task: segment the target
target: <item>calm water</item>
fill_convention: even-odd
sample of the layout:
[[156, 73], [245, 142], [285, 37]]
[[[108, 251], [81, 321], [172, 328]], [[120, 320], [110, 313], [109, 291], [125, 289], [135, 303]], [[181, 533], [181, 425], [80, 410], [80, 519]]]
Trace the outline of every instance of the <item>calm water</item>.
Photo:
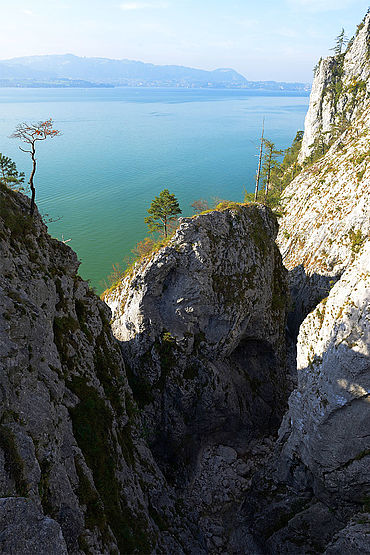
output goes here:
[[262, 120], [265, 115], [265, 135], [281, 149], [290, 145], [298, 129], [302, 129], [309, 97], [294, 95], [221, 90], [122, 89], [0, 89], [0, 152], [12, 157], [20, 169], [28, 175], [31, 165], [27, 155], [19, 151], [17, 141], [8, 138], [17, 123], [24, 121], [36, 121], [52, 117], [63, 135], [39, 145], [36, 181], [37, 193], [36, 200], [41, 212], [59, 220], [49, 225], [50, 233], [57, 238], [72, 239], [68, 244], [77, 252], [82, 263], [80, 271], [101, 292], [103, 280], [110, 271], [113, 263], [122, 262], [137, 242], [148, 234], [143, 219], [153, 197], [166, 187], [178, 197], [184, 215], [192, 214], [190, 204], [196, 199], [218, 197], [238, 201], [243, 199], [243, 190], [253, 191], [258, 141]]

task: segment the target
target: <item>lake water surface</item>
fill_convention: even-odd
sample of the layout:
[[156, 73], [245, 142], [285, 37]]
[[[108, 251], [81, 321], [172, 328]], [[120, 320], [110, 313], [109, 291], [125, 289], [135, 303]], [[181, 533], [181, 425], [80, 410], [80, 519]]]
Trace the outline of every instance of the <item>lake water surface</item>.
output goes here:
[[8, 138], [18, 122], [44, 120], [51, 117], [64, 135], [39, 144], [36, 180], [36, 201], [41, 212], [59, 220], [49, 224], [49, 233], [58, 238], [71, 239], [69, 244], [77, 253], [82, 262], [80, 272], [101, 293], [103, 279], [111, 272], [112, 263], [121, 263], [138, 241], [148, 234], [143, 220], [151, 201], [164, 187], [177, 195], [184, 215], [192, 214], [190, 205], [195, 199], [216, 197], [238, 201], [243, 200], [243, 190], [253, 191], [262, 120], [265, 116], [265, 136], [274, 142], [279, 149], [289, 147], [298, 129], [302, 130], [309, 97], [290, 93], [257, 92], [237, 90], [153, 89], [144, 88], [80, 89], [20, 89], [2, 88], [0, 92], [0, 151], [14, 159], [19, 169], [29, 175], [31, 163], [27, 155], [19, 151], [17, 141]]

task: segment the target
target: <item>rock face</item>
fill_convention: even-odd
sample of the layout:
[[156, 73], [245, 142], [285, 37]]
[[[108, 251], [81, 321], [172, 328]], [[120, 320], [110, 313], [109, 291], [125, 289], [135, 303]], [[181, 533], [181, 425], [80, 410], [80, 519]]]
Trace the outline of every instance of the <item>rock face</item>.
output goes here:
[[0, 548], [2, 553], [8, 553], [48, 555], [52, 553], [54, 555], [65, 555], [68, 553], [67, 548], [60, 526], [55, 520], [44, 516], [34, 503], [29, 499], [18, 497], [7, 497], [0, 500]]
[[274, 444], [269, 435], [276, 432], [284, 410], [289, 388], [285, 368], [285, 332], [287, 297], [286, 272], [281, 264], [281, 258], [274, 241], [277, 231], [276, 219], [268, 209], [259, 205], [239, 206], [234, 209], [215, 211], [194, 218], [180, 219], [180, 227], [168, 246], [134, 269], [134, 273], [121, 282], [116, 289], [107, 293], [105, 299], [112, 310], [112, 326], [115, 336], [121, 340], [125, 360], [130, 366], [129, 381], [141, 409], [150, 447], [163, 472], [180, 496], [199, 511], [199, 524], [206, 537], [208, 551], [212, 553], [237, 552], [246, 540], [252, 551], [257, 546], [246, 530], [232, 536], [234, 514], [250, 487], [253, 470], [260, 465]]
[[370, 393], [370, 244], [369, 241], [355, 260], [332, 289], [330, 293], [304, 321], [300, 329], [297, 348], [298, 387], [292, 394], [289, 401], [289, 411], [286, 420], [287, 429], [283, 427], [281, 433], [289, 435], [282, 452], [284, 472], [289, 468], [289, 461], [299, 458], [314, 478], [313, 487], [318, 496], [343, 503], [348, 502], [362, 506], [370, 492], [370, 423], [369, 419]]
[[309, 109], [305, 121], [305, 129], [299, 161], [302, 164], [312, 151], [321, 134], [325, 143], [329, 142], [331, 138], [336, 132], [335, 126], [342, 126], [344, 121], [351, 122], [359, 116], [365, 107], [369, 105], [370, 49], [370, 15], [369, 13], [358, 27], [357, 34], [345, 53], [324, 59], [319, 62], [315, 74], [311, 93]]
[[[255, 539], [264, 538], [264, 546], [272, 553], [323, 552], [332, 554], [370, 552], [368, 511], [370, 495], [370, 425], [369, 421], [370, 369], [370, 247], [369, 234], [370, 194], [369, 149], [370, 110], [366, 96], [355, 108], [348, 98], [348, 86], [343, 88], [335, 106], [324, 102], [319, 113], [315, 96], [323, 72], [322, 87], [335, 81], [337, 58], [321, 61], [306, 120], [305, 138], [301, 155], [318, 130], [311, 121], [314, 113], [327, 130], [337, 116], [345, 113], [351, 123], [338, 137], [325, 155], [303, 170], [284, 192], [282, 207], [285, 214], [281, 221], [278, 240], [284, 263], [288, 269], [292, 306], [288, 321], [292, 335], [297, 335], [297, 387], [290, 396], [288, 413], [284, 417], [275, 451], [264, 470], [254, 476], [253, 492], [243, 508], [244, 521]], [[344, 56], [344, 84], [356, 75], [367, 80], [369, 64], [368, 51], [369, 14], [355, 40]], [[271, 479], [268, 489], [264, 484]]]
[[370, 286], [370, 242], [367, 242], [326, 298], [306, 318], [300, 328], [297, 349], [298, 385], [289, 398], [289, 410], [283, 419], [275, 449], [260, 469], [254, 472], [250, 489], [235, 521], [243, 529], [248, 531], [262, 553], [366, 553], [370, 552], [369, 530], [370, 458], [369, 436], [370, 355]]
[[[191, 534], [191, 510], [187, 515], [189, 519], [182, 527], [174, 505], [175, 500], [144, 441], [137, 409], [128, 386], [120, 349], [111, 332], [109, 310], [76, 274], [78, 263], [75, 253], [67, 246], [49, 237], [37, 213], [32, 221], [28, 215], [29, 200], [2, 187], [0, 194], [0, 396], [0, 544], [4, 553], [39, 553], [37, 542], [49, 553], [67, 553], [150, 552], [157, 546], [160, 551], [181, 553], [196, 547], [202, 553], [201, 544]], [[17, 529], [17, 519], [22, 519], [22, 529]]]
[[130, 274], [104, 295], [111, 312], [77, 275], [78, 260], [66, 245], [50, 238], [38, 214], [30, 220], [28, 199], [0, 186], [0, 551], [6, 553], [69, 553], [262, 554], [302, 553], [353, 554], [369, 552], [370, 450], [369, 404], [370, 400], [370, 335], [369, 146], [370, 111], [362, 83], [368, 79], [369, 14], [345, 56], [327, 59], [319, 65], [307, 120], [302, 156], [310, 152], [309, 144], [343, 114], [350, 122], [325, 155], [303, 171], [285, 190], [282, 206], [284, 213], [277, 239], [288, 274], [292, 301], [289, 320], [290, 337], [297, 334], [297, 386], [290, 396], [288, 412], [283, 416], [292, 381], [287, 373], [286, 323], [289, 281], [276, 243], [277, 221], [269, 209], [260, 205], [242, 205], [181, 220], [179, 229], [168, 245], [135, 267]]
[[116, 290], [106, 295], [105, 299], [113, 314], [112, 328], [116, 337], [121, 340], [125, 359], [130, 366], [133, 391], [142, 408], [149, 431], [150, 443], [166, 473], [196, 454], [198, 447], [217, 442], [243, 443], [262, 431], [268, 433], [277, 426], [283, 410], [286, 393], [284, 358], [285, 311], [287, 298], [285, 273], [274, 240], [277, 230], [276, 218], [263, 206], [240, 206], [235, 210], [216, 211], [190, 219], [182, 219], [179, 229], [170, 244], [133, 271], [134, 275], [123, 281]]
[[370, 210], [370, 107], [368, 107], [349, 129], [345, 131], [322, 158], [301, 172], [285, 190], [282, 203], [285, 215], [281, 220], [278, 241], [285, 265], [289, 271], [289, 280], [294, 306], [289, 318], [289, 324], [293, 334], [297, 334], [299, 326], [305, 317], [328, 293], [332, 285], [352, 262], [369, 236], [370, 226], [369, 216]]

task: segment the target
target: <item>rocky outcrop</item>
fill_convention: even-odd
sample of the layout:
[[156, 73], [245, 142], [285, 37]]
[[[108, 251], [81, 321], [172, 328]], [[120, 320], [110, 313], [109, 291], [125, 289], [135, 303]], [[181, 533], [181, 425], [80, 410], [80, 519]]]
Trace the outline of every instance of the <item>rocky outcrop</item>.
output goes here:
[[268, 210], [261, 206], [239, 206], [235, 209], [213, 212], [190, 219], [181, 219], [180, 227], [169, 245], [137, 267], [116, 289], [105, 296], [105, 300], [112, 310], [112, 329], [116, 337], [121, 340], [125, 359], [130, 366], [132, 387], [145, 415], [151, 444], [165, 468], [173, 467], [174, 460], [183, 461], [196, 452], [195, 444], [204, 445], [207, 441], [222, 442], [233, 436], [242, 442], [259, 431], [268, 432], [278, 425], [286, 393], [284, 362], [285, 307], [287, 299], [285, 273], [274, 240], [277, 230], [276, 220]]
[[359, 26], [356, 35], [349, 45], [345, 53], [320, 60], [316, 69], [311, 93], [309, 109], [305, 121], [305, 128], [301, 151], [299, 157], [300, 165], [306, 160], [314, 149], [320, 147], [319, 142], [328, 144], [343, 126], [354, 121], [369, 104], [370, 50], [370, 14], [368, 14]]
[[299, 174], [284, 191], [282, 205], [285, 215], [281, 220], [278, 241], [285, 265], [289, 271], [289, 280], [293, 304], [289, 320], [290, 329], [295, 336], [303, 319], [328, 293], [331, 287], [353, 261], [355, 257], [369, 237], [370, 227], [369, 217], [370, 209], [370, 159], [369, 155], [370, 139], [370, 108], [367, 108], [351, 127], [344, 132], [323, 157]]
[[[263, 471], [254, 475], [253, 492], [243, 509], [244, 518], [254, 538], [264, 538], [264, 546], [271, 553], [304, 553], [309, 552], [342, 553], [370, 552], [368, 535], [370, 432], [368, 414], [370, 387], [370, 313], [369, 273], [370, 263], [369, 219], [370, 207], [369, 139], [370, 110], [365, 96], [350, 115], [351, 126], [345, 126], [326, 154], [301, 172], [284, 191], [282, 204], [283, 212], [278, 238], [284, 264], [288, 268], [292, 305], [288, 321], [291, 334], [297, 337], [297, 387], [290, 396], [289, 409], [283, 420], [275, 450]], [[369, 21], [368, 15], [355, 40], [344, 57], [345, 77], [358, 75], [366, 80], [369, 66], [367, 44]], [[307, 146], [310, 133], [316, 132], [311, 120], [313, 114], [330, 123], [351, 107], [347, 89], [343, 87], [334, 107], [327, 102], [318, 115], [314, 87], [305, 132]], [[333, 82], [333, 67], [339, 60], [332, 58], [321, 63], [318, 76], [327, 71], [326, 86]]]
[[215, 553], [227, 548], [230, 534], [227, 523], [249, 487], [253, 456], [249, 453], [254, 440], [264, 454], [274, 444], [263, 444], [264, 436], [275, 433], [282, 417], [289, 388], [285, 368], [285, 320], [287, 300], [286, 274], [274, 241], [277, 231], [276, 219], [268, 209], [259, 205], [237, 205], [232, 209], [212, 212], [192, 218], [182, 218], [177, 233], [167, 246], [139, 265], [112, 291], [106, 293], [105, 300], [112, 310], [112, 326], [115, 336], [120, 339], [126, 363], [130, 365], [130, 384], [141, 409], [150, 446], [158, 463], [168, 479], [201, 514], [200, 525], [206, 535], [208, 548]]
[[119, 345], [112, 335], [109, 323], [110, 311], [77, 275], [78, 263], [75, 253], [66, 245], [50, 238], [38, 214], [29, 218], [29, 200], [2, 187], [0, 193], [0, 396], [0, 545], [4, 553], [39, 553], [37, 542], [49, 553], [105, 553], [118, 551], [122, 553], [159, 551], [181, 553], [195, 548], [202, 553], [202, 542], [191, 531], [192, 511], [187, 511], [187, 520], [182, 523], [175, 507], [175, 499], [144, 441], [137, 408], [128, 385]]

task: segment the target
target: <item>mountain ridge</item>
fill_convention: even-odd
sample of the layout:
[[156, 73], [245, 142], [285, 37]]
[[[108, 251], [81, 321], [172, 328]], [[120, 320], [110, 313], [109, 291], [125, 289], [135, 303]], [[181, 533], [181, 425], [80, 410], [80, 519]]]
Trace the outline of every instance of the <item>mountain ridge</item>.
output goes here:
[[57, 80], [86, 81], [91, 85], [126, 86], [175, 86], [187, 88], [197, 87], [204, 88], [244, 88], [276, 90], [292, 90], [309, 91], [309, 83], [292, 83], [269, 81], [249, 81], [242, 75], [231, 68], [218, 68], [214, 70], [206, 70], [179, 65], [159, 65], [126, 59], [115, 59], [100, 57], [82, 57], [71, 54], [57, 55], [43, 55], [20, 57], [4, 60], [0, 60], [0, 82], [6, 87], [5, 79], [10, 83], [6, 86], [27, 86], [27, 81], [31, 80], [28, 86], [33, 86], [31, 81], [36, 80], [40, 83], [48, 84]]

